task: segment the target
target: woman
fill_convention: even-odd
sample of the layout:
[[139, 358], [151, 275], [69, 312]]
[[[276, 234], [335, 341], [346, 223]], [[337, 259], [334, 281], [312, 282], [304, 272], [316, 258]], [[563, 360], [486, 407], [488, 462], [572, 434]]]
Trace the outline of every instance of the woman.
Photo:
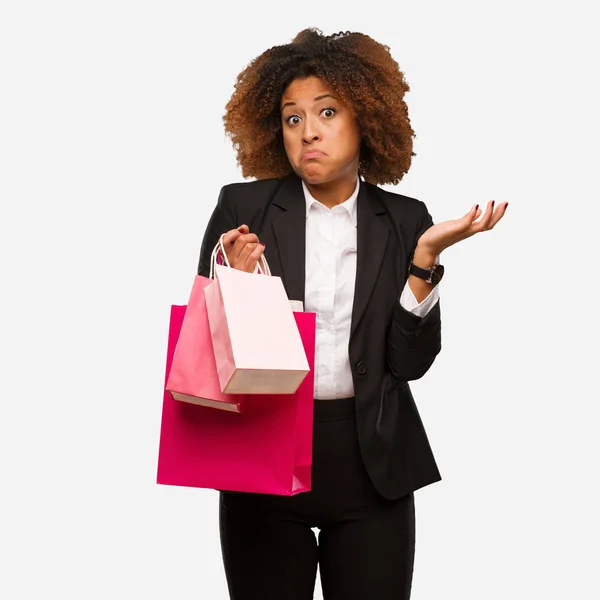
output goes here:
[[415, 544], [414, 491], [441, 479], [408, 384], [426, 373], [441, 349], [438, 283], [444, 271], [437, 261], [442, 250], [476, 233], [494, 228], [508, 206], [489, 201], [484, 212], [475, 205], [462, 218], [434, 225], [424, 202], [380, 189], [377, 185], [398, 183], [411, 166], [413, 134], [403, 96], [409, 89], [388, 48], [359, 32], [324, 36], [316, 29], [300, 31], [292, 43], [268, 49], [241, 72], [223, 118], [244, 175], [257, 181], [224, 185], [203, 240], [198, 273], [208, 277], [211, 250], [223, 232], [231, 267], [251, 272], [264, 252], [274, 275], [281, 276], [290, 300], [303, 300], [305, 310], [317, 313], [312, 491], [290, 497], [220, 492], [220, 527], [223, 556], [230, 595], [233, 600], [307, 600], [313, 597], [318, 564], [325, 600], [397, 600], [410, 598]]

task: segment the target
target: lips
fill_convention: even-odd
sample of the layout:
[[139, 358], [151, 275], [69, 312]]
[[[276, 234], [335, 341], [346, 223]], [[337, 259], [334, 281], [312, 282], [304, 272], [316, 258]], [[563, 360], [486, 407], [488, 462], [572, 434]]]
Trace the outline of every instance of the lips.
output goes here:
[[322, 152], [318, 151], [311, 151], [304, 153], [301, 160], [308, 160], [320, 158], [325, 156], [326, 155]]

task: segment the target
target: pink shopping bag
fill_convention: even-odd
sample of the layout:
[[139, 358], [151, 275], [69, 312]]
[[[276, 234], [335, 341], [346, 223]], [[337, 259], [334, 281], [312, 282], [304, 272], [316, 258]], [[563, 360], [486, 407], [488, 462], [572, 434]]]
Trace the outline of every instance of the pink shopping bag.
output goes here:
[[243, 395], [226, 394], [221, 391], [213, 349], [208, 320], [204, 290], [208, 286], [214, 284], [212, 279], [197, 275], [194, 280], [178, 341], [175, 348], [166, 387], [174, 399], [199, 405], [237, 412], [241, 412], [245, 398]]
[[[216, 263], [211, 271], [214, 275], [214, 283], [204, 290], [216, 365], [221, 391], [233, 394], [292, 394], [296, 391], [310, 370], [299, 331], [281, 278], [271, 275], [267, 262], [263, 259], [262, 266], [264, 274], [248, 273]], [[227, 265], [226, 252], [222, 248], [220, 253]], [[213, 254], [218, 254], [218, 245]]]
[[[313, 413], [314, 382], [313, 378], [316, 318], [315, 313], [293, 313], [310, 371], [294, 394], [269, 394], [248, 396], [242, 413], [219, 410], [174, 400], [165, 385], [160, 435], [157, 478], [158, 484], [291, 496], [311, 489]], [[165, 383], [168, 379], [175, 349], [186, 310], [186, 306], [172, 306]]]

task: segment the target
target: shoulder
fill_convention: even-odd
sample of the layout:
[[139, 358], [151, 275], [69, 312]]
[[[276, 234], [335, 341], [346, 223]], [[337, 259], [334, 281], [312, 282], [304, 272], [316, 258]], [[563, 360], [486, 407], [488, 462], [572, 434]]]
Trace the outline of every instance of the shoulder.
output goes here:
[[219, 201], [234, 205], [240, 202], [247, 204], [255, 203], [260, 204], [268, 200], [279, 187], [283, 180], [274, 178], [268, 179], [229, 183], [222, 187], [220, 192]]
[[418, 227], [431, 220], [430, 214], [426, 205], [422, 200], [387, 190], [376, 185], [365, 182], [370, 194], [378, 200], [383, 206], [391, 219], [396, 223], [403, 223], [412, 222]]
[[285, 179], [274, 178], [270, 179], [231, 183], [223, 186], [220, 193], [218, 204], [219, 209], [230, 215], [231, 219], [237, 223], [243, 223], [248, 225], [251, 231], [257, 231], [261, 224], [272, 200]]
[[389, 208], [395, 212], [402, 212], [411, 211], [417, 213], [419, 213], [427, 210], [425, 203], [419, 199], [394, 192], [385, 189], [379, 186], [365, 182], [371, 194], [372, 194], [384, 204], [386, 208]]

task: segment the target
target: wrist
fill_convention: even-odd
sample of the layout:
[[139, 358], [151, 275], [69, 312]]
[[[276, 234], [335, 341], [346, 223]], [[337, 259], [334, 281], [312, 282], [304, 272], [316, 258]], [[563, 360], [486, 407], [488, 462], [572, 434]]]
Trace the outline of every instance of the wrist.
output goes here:
[[439, 253], [432, 250], [427, 249], [420, 247], [417, 244], [413, 258], [412, 262], [418, 267], [425, 269], [428, 269], [439, 262]]

